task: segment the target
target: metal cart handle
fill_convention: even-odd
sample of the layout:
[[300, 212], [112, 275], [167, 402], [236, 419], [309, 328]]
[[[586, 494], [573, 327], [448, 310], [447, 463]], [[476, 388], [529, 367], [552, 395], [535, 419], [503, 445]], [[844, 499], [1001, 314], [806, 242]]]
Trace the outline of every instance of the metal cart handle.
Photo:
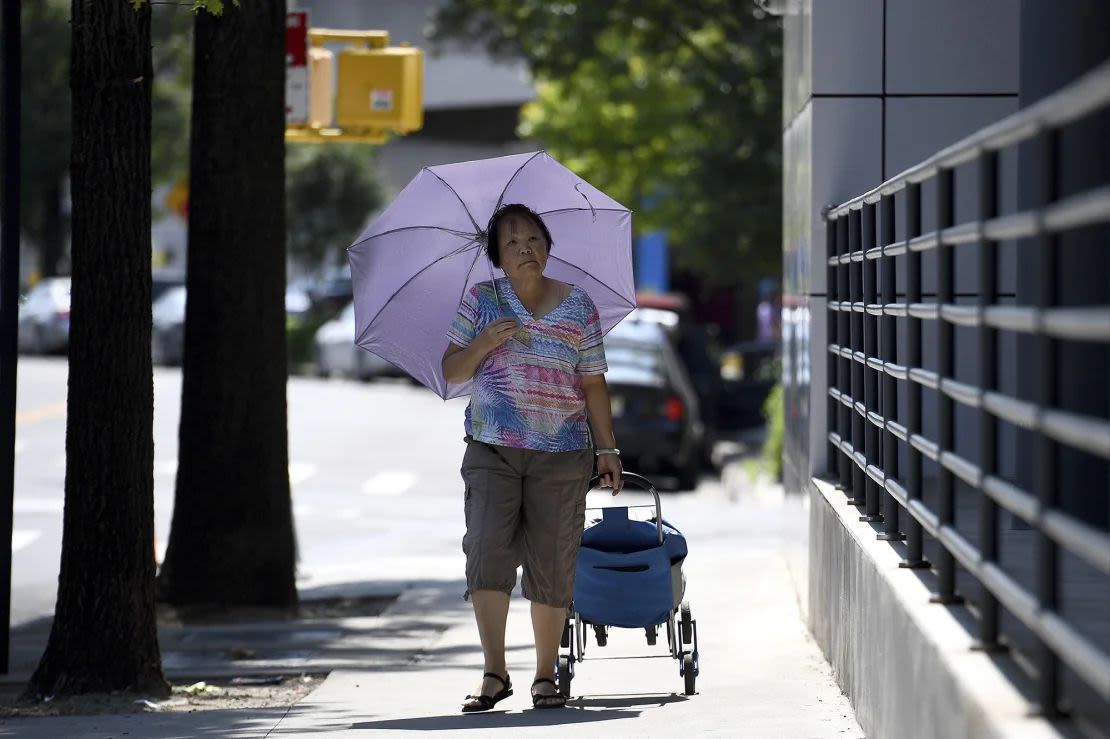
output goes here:
[[[663, 545], [664, 541], [663, 519], [661, 513], [661, 502], [660, 497], [652, 482], [643, 476], [629, 472], [622, 472], [621, 479], [626, 483], [632, 483], [637, 487], [650, 493], [654, 498], [656, 510], [656, 519], [659, 543]], [[593, 490], [600, 480], [602, 476], [598, 475], [593, 477], [590, 481], [588, 487], [588, 491]]]

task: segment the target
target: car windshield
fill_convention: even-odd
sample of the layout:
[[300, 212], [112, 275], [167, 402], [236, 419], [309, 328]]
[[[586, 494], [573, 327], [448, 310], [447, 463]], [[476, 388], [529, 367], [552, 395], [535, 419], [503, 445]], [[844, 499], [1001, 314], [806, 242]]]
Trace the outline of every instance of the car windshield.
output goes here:
[[609, 370], [606, 377], [610, 382], [661, 386], [665, 384], [666, 366], [662, 352], [658, 346], [642, 342], [612, 341], [606, 340], [606, 359]]
[[156, 320], [172, 320], [176, 318], [183, 318], [185, 313], [186, 295], [186, 289], [183, 285], [168, 289], [153, 305], [153, 314]]

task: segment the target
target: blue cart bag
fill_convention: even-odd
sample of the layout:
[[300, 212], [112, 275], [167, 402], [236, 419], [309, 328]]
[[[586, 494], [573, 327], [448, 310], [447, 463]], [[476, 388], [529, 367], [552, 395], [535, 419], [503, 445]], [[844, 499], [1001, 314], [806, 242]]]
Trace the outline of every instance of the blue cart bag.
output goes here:
[[686, 538], [676, 529], [663, 520], [664, 541], [660, 545], [656, 521], [629, 520], [626, 507], [606, 507], [601, 521], [593, 521], [584, 531], [578, 556], [574, 592], [574, 608], [586, 622], [629, 628], [653, 626], [667, 621], [669, 614], [682, 600], [684, 588], [682, 564], [687, 554]]

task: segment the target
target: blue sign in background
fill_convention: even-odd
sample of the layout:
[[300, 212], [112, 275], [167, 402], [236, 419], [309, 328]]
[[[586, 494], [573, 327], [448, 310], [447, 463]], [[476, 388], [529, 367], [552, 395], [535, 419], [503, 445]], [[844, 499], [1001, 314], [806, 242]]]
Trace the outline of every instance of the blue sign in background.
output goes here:
[[669, 292], [670, 282], [667, 238], [665, 231], [654, 231], [637, 237], [634, 242], [634, 265], [636, 285], [637, 289], [646, 292]]

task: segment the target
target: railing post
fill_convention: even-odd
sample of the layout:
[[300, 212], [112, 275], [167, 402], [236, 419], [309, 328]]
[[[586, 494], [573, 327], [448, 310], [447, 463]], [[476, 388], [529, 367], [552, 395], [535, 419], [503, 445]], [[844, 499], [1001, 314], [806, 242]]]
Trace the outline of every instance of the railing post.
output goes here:
[[[826, 285], [828, 346], [839, 345], [839, 340], [837, 332], [838, 313], [830, 308], [837, 300], [837, 271], [831, 260], [838, 256], [837, 237], [836, 233], [837, 221], [831, 219], [826, 221], [825, 227], [826, 233], [827, 272]], [[829, 431], [835, 430], [839, 433], [837, 422], [840, 404], [831, 394], [827, 392], [827, 416], [826, 425]], [[826, 351], [827, 365], [827, 389], [838, 388], [838, 357], [829, 356]], [[841, 450], [829, 441], [828, 446], [827, 470], [830, 477], [836, 477]]]
[[[838, 263], [837, 270], [837, 295], [841, 306], [837, 316], [838, 324], [837, 334], [841, 349], [850, 348], [850, 312], [844, 309], [844, 304], [850, 301], [849, 280], [849, 270], [846, 264]], [[837, 359], [839, 363], [838, 376], [838, 388], [844, 397], [851, 394], [851, 360], [840, 355]], [[842, 450], [839, 467], [839, 481], [841, 489], [850, 497], [852, 493], [851, 461]], [[842, 402], [838, 409], [838, 429], [842, 441], [849, 441], [851, 433], [851, 409]], [[848, 253], [848, 218], [842, 215], [837, 221], [837, 249], [838, 257]]]
[[[881, 540], [893, 541], [905, 539], [899, 528], [899, 505], [895, 497], [884, 490], [882, 494], [884, 530], [876, 537]], [[885, 422], [896, 420], [898, 416], [897, 383], [893, 376], [884, 371], [881, 378], [880, 412]], [[879, 349], [880, 357], [885, 362], [897, 362], [896, 329], [896, 317], [885, 315], [879, 319], [881, 331]], [[880, 301], [885, 307], [896, 301], [896, 277], [894, 257], [884, 256], [879, 261], [881, 294]], [[897, 437], [888, 428], [882, 434], [882, 464], [885, 477], [899, 478]], [[880, 242], [884, 248], [895, 242], [895, 199], [893, 195], [881, 197], [880, 208], [882, 224]]]
[[[983, 394], [998, 388], [997, 363], [997, 332], [983, 320], [987, 308], [997, 301], [997, 243], [981, 235], [978, 253], [980, 327], [978, 331], [979, 367], [979, 386]], [[980, 225], [998, 215], [998, 153], [989, 149], [981, 153], [978, 161], [979, 199], [978, 208]], [[995, 415], [980, 405], [979, 411], [979, 438], [980, 454], [979, 465], [982, 478], [996, 474], [998, 467], [997, 441], [998, 423]], [[984, 561], [998, 561], [998, 506], [989, 495], [980, 494], [980, 550]], [[999, 650], [999, 603], [987, 588], [981, 588], [980, 617], [980, 648], [987, 651]]]
[[[912, 380], [906, 382], [907, 394], [907, 494], [909, 502], [918, 501], [922, 498], [923, 473], [922, 454], [912, 445], [912, 436], [922, 432], [922, 395], [920, 385]], [[917, 183], [909, 183], [906, 188], [906, 240], [907, 244], [906, 303], [910, 305], [921, 301], [921, 254], [908, 249], [909, 242], [921, 233], [921, 186]], [[923, 531], [920, 523], [911, 514], [907, 519], [906, 531], [907, 539], [907, 556], [900, 566], [907, 568], [927, 568], [932, 565], [923, 557]], [[911, 370], [921, 366], [922, 348], [920, 319], [907, 316], [907, 355], [906, 366]]]
[[[864, 256], [862, 263], [862, 298], [865, 311], [862, 315], [863, 333], [862, 341], [864, 355], [868, 359], [878, 356], [877, 319], [867, 311], [868, 306], [877, 302], [876, 277], [876, 261], [866, 257], [867, 251], [876, 245], [876, 210], [873, 205], [865, 204], [862, 210], [861, 250]], [[865, 472], [864, 476], [865, 496], [865, 514], [859, 518], [864, 522], [875, 522], [883, 520], [879, 510], [879, 484]], [[864, 456], [867, 464], [879, 464], [879, 429], [866, 416], [863, 420], [864, 432]], [[878, 374], [865, 364], [862, 369], [863, 377], [863, 401], [866, 411], [872, 412], [878, 409]]]
[[[1043, 510], [1050, 511], [1056, 508], [1058, 451], [1056, 442], [1048, 434], [1042, 433], [1037, 436], [1035, 456], [1036, 460], [1034, 486]], [[1035, 237], [1038, 281], [1036, 307], [1042, 311], [1056, 304], [1057, 261], [1057, 236], [1042, 229]], [[1058, 606], [1057, 568], [1058, 552], [1056, 542], [1038, 526], [1037, 596], [1042, 611], [1055, 612]], [[1056, 406], [1056, 341], [1042, 332], [1035, 336], [1034, 362], [1039, 371], [1036, 402], [1041, 410]], [[1040, 201], [1037, 206], [1042, 209], [1057, 198], [1057, 162], [1059, 142], [1058, 131], [1050, 130], [1040, 133], [1037, 143], [1041, 151]], [[1058, 658], [1048, 645], [1041, 642], [1039, 658], [1041, 708], [1045, 716], [1058, 716]]]
[[[941, 168], [937, 174], [937, 219], [936, 272], [937, 290], [936, 301], [938, 308], [954, 303], [954, 250], [943, 242], [942, 231], [954, 224], [954, 171], [949, 168]], [[946, 547], [940, 546], [937, 555], [938, 590], [931, 599], [934, 603], [949, 604], [962, 602], [962, 598], [956, 594], [955, 581], [956, 562], [953, 555]], [[938, 338], [937, 342], [938, 378], [940, 383], [954, 376], [955, 333], [953, 325], [940, 317], [938, 311], [937, 322]], [[938, 448], [940, 455], [953, 450], [955, 441], [954, 402], [939, 386], [937, 390]], [[938, 460], [938, 520], [940, 527], [955, 525], [955, 478], [952, 472]]]
[[[854, 260], [848, 263], [849, 277], [849, 300], [851, 304], [850, 319], [850, 338], [851, 358], [849, 362], [851, 374], [851, 441], [853, 456], [851, 469], [852, 475], [852, 496], [848, 502], [853, 505], [864, 505], [865, 480], [866, 476], [854, 459], [855, 455], [862, 452], [864, 447], [864, 419], [857, 409], [857, 404], [862, 404], [863, 394], [863, 366], [855, 359], [855, 355], [862, 350], [863, 316], [855, 310], [856, 303], [860, 302], [862, 295], [862, 264]], [[849, 252], [854, 256], [861, 249], [861, 214], [859, 210], [853, 210], [848, 213]]]

